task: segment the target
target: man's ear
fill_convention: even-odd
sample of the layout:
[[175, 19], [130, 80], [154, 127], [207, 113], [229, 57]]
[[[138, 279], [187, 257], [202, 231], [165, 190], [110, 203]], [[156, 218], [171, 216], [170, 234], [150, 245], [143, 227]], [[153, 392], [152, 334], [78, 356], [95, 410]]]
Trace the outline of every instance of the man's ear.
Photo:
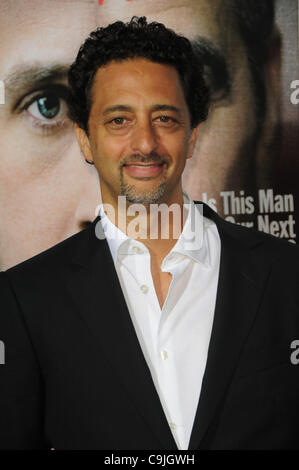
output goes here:
[[75, 122], [75, 131], [76, 135], [81, 151], [82, 152], [85, 159], [88, 163], [93, 163], [93, 158], [91, 150], [90, 145], [89, 139], [85, 131], [81, 128]]
[[188, 143], [187, 159], [191, 158], [195, 147], [198, 135], [200, 124], [199, 124], [191, 130], [191, 132]]

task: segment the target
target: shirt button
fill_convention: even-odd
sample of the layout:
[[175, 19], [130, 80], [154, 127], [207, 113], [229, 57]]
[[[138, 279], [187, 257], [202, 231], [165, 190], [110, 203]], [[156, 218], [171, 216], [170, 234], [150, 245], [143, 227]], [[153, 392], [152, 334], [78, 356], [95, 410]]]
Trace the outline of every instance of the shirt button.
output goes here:
[[142, 285], [140, 288], [143, 293], [146, 294], [148, 292], [149, 288], [147, 285]]
[[160, 353], [160, 357], [164, 360], [166, 360], [168, 358], [168, 354], [166, 350], [162, 350]]
[[141, 248], [140, 247], [135, 245], [135, 246], [132, 247], [132, 251], [135, 253], [140, 253], [141, 252]]
[[169, 425], [172, 431], [176, 431], [177, 427], [175, 423], [169, 423]]

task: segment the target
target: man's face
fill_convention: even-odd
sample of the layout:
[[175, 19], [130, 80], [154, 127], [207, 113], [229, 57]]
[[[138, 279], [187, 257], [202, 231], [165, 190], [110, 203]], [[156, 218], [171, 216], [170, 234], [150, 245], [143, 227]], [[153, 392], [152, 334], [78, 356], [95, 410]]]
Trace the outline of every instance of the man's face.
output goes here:
[[1, 0], [0, 57], [0, 78], [5, 84], [5, 103], [0, 106], [0, 271], [47, 248], [79, 230], [84, 221], [93, 219], [99, 196], [98, 178], [94, 168], [86, 164], [80, 154], [72, 124], [67, 117], [66, 89], [67, 83], [67, 68], [72, 62], [82, 42], [97, 25], [95, 16], [98, 6], [95, 1], [41, 0], [11, 1]]
[[178, 73], [173, 67], [148, 61], [144, 59], [132, 59], [119, 62], [112, 62], [97, 71], [92, 88], [92, 103], [89, 122], [89, 140], [83, 130], [77, 129], [80, 145], [87, 158], [93, 160], [100, 175], [103, 202], [117, 206], [118, 195], [125, 195], [128, 201], [146, 204], [162, 202], [168, 203], [181, 202], [182, 197], [181, 178], [187, 157], [191, 157], [197, 134], [197, 128], [191, 130], [189, 113]]
[[[219, 191], [235, 189], [253, 189], [259, 172], [267, 177], [267, 164], [273, 160], [273, 153], [269, 154], [270, 145], [272, 141], [277, 114], [275, 106], [277, 101], [273, 94], [268, 100], [264, 127], [259, 129], [252, 80], [245, 48], [233, 22], [230, 0], [153, 0], [149, 2], [142, 0], [133, 0], [129, 2], [122, 0], [108, 0], [99, 7], [101, 24], [109, 24], [117, 19], [128, 20], [133, 15], [141, 16], [145, 15], [149, 21], [159, 21], [197, 43], [198, 48], [202, 51], [207, 79], [211, 89], [211, 107], [207, 121], [200, 126], [196, 150], [192, 159], [188, 160], [183, 177], [184, 187], [190, 191], [194, 199], [202, 198], [202, 192], [207, 192], [210, 197], [219, 195]], [[267, 82], [267, 89], [272, 91], [271, 76]]]

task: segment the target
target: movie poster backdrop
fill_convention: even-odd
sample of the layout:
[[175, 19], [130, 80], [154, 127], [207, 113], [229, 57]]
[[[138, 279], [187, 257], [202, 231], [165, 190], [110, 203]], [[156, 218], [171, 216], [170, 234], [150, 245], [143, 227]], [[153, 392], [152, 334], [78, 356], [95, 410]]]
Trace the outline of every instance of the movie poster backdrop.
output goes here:
[[210, 90], [211, 101], [208, 119], [201, 126], [194, 155], [187, 163], [183, 177], [183, 185], [194, 199], [206, 202], [227, 220], [260, 230], [295, 243], [299, 224], [299, 113], [298, 30], [298, 0], [114, 0], [0, 0], [0, 270], [4, 270], [48, 248], [82, 229], [86, 223], [93, 220], [100, 200], [100, 184], [95, 168], [84, 161], [75, 138], [73, 127], [67, 115], [67, 71], [83, 41], [93, 29], [118, 20], [129, 20], [133, 15], [146, 16], [148, 20], [161, 22], [190, 39], [204, 67], [205, 78]]

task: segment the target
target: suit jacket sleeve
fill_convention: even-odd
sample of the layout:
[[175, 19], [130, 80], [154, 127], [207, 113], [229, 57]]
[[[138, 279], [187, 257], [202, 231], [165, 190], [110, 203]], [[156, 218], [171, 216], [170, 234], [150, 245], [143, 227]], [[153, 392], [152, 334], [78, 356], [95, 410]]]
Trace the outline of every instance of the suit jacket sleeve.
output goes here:
[[0, 292], [1, 296], [0, 313], [0, 339], [4, 345], [5, 356], [0, 367], [0, 449], [42, 449], [47, 447], [43, 429], [43, 385], [38, 363], [26, 327], [21, 311], [10, 286], [9, 281], [5, 273], [0, 273]]

